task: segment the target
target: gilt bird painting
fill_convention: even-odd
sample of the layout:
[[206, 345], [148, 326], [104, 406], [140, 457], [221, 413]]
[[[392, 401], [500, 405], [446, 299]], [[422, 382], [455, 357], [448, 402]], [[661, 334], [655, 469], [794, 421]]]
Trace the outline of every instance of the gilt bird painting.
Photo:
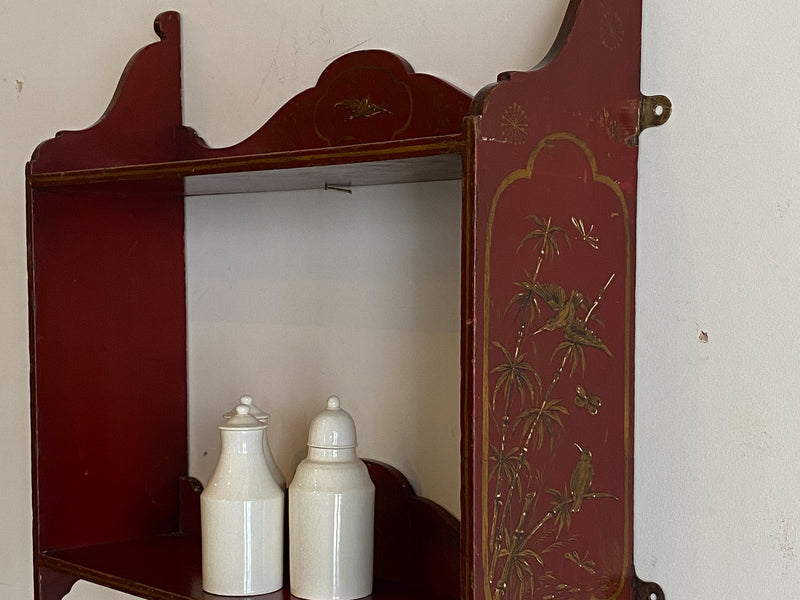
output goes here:
[[348, 120], [370, 117], [383, 113], [391, 113], [388, 109], [374, 103], [367, 97], [362, 99], [346, 99], [336, 103], [334, 107], [342, 107], [348, 109], [351, 113]]
[[533, 292], [537, 295], [550, 307], [554, 314], [535, 333], [561, 329], [565, 340], [571, 344], [596, 348], [611, 356], [611, 352], [600, 339], [588, 326], [585, 319], [580, 318], [577, 314], [579, 308], [586, 305], [583, 294], [575, 289], [571, 291], [568, 298], [562, 286], [552, 283], [536, 283], [533, 287]]
[[573, 470], [570, 481], [570, 490], [572, 501], [571, 512], [579, 512], [581, 508], [584, 496], [589, 493], [594, 473], [594, 469], [592, 463], [592, 455], [590, 451], [575, 443], [575, 444], [581, 454]]

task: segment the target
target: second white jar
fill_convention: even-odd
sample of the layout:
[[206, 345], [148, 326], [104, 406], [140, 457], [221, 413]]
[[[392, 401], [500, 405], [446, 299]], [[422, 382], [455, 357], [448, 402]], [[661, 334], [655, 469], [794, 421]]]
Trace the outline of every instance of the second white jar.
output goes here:
[[290, 585], [292, 595], [307, 600], [352, 600], [370, 595], [372, 591], [374, 506], [374, 487], [364, 463], [357, 458], [355, 425], [351, 416], [341, 408], [339, 398], [333, 396], [328, 400], [327, 408], [313, 420], [309, 432], [307, 457], [299, 465], [289, 489]]

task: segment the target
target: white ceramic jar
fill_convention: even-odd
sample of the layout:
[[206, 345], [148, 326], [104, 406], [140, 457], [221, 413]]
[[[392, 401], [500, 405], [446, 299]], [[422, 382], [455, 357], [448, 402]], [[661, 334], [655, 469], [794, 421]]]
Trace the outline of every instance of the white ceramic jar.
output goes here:
[[[268, 431], [270, 415], [254, 404], [253, 396], [245, 395], [239, 399], [240, 404], [244, 404], [250, 407], [249, 414], [261, 422], [266, 426], [263, 433], [263, 449], [268, 468], [274, 479], [283, 490], [286, 490], [286, 480], [276, 463], [269, 444], [269, 435]], [[223, 415], [223, 419], [227, 420], [236, 414], [236, 407]]]
[[205, 591], [219, 595], [238, 596], [270, 593], [282, 588], [283, 572], [284, 492], [274, 480], [268, 468], [263, 449], [263, 434], [267, 426], [249, 414], [249, 405], [241, 404], [235, 408], [235, 414], [219, 426], [222, 444], [220, 457], [215, 470], [201, 496], [202, 574], [202, 586]]
[[307, 600], [351, 600], [370, 595], [372, 590], [374, 501], [375, 489], [364, 464], [356, 455], [356, 433], [353, 418], [340, 407], [339, 397], [333, 396], [328, 400], [327, 408], [311, 422], [308, 440], [308, 455], [300, 464], [289, 488], [290, 584], [292, 595]]

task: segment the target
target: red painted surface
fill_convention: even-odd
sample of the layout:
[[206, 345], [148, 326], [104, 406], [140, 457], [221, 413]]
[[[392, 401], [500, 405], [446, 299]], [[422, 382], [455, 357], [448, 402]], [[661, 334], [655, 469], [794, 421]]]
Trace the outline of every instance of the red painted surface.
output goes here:
[[638, 3], [588, 1], [571, 3], [562, 31], [546, 64], [530, 72], [511, 73], [477, 99], [472, 110], [480, 115], [476, 159], [474, 336], [475, 392], [473, 431], [473, 592], [476, 598], [629, 598], [632, 556], [634, 257], [639, 81], [640, 9]]
[[38, 548], [49, 550], [174, 531], [177, 525], [177, 477], [185, 473], [187, 449], [186, 427], [185, 296], [183, 248], [183, 198], [174, 191], [151, 191], [146, 197], [128, 193], [72, 194], [65, 192], [37, 194], [31, 208], [32, 282], [35, 298], [32, 335], [35, 454], [36, 515], [39, 530]]

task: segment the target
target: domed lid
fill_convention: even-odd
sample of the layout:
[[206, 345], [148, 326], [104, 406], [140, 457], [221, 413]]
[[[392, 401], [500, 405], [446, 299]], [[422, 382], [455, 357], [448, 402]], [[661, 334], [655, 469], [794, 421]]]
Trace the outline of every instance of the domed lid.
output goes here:
[[355, 423], [351, 415], [340, 407], [340, 399], [336, 396], [331, 396], [327, 402], [327, 408], [316, 416], [311, 422], [307, 445], [311, 447], [324, 449], [353, 448], [357, 447]]
[[219, 430], [235, 430], [239, 431], [263, 429], [267, 428], [266, 424], [260, 421], [250, 414], [250, 406], [246, 404], [240, 404], [234, 409], [235, 414], [228, 418], [223, 424], [219, 426]]
[[[240, 397], [239, 403], [249, 406], [249, 414], [259, 420], [265, 423], [269, 421], [269, 414], [265, 412], [260, 408], [254, 404], [254, 400], [252, 396], [244, 395]], [[236, 406], [234, 408], [223, 415], [223, 419], [227, 421], [227, 420], [236, 415]]]

